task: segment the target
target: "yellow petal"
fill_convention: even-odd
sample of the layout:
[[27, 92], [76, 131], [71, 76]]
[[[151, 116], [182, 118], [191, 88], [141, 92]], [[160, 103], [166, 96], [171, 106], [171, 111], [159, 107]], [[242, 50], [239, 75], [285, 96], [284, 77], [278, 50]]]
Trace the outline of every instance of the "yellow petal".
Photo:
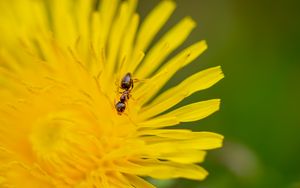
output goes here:
[[31, 169], [24, 165], [25, 164], [15, 163], [9, 163], [2, 167], [0, 171], [0, 177], [2, 177], [2, 185], [0, 181], [0, 187], [7, 187], [5, 186], [12, 187], [16, 187], [29, 188], [38, 187], [49, 188], [54, 187], [53, 182], [50, 181], [50, 178], [45, 176], [44, 174], [40, 173], [38, 169], [34, 168]]
[[[150, 79], [149, 78], [149, 82], [145, 82], [141, 87], [136, 88], [134, 92], [136, 96], [136, 98], [139, 98], [146, 95], [148, 97], [144, 97], [142, 98], [144, 99], [139, 101], [143, 104], [150, 100], [167, 82], [177, 71], [193, 61], [196, 58], [204, 52], [207, 48], [206, 42], [204, 41], [200, 41], [196, 43], [185, 49], [163, 65], [157, 73]], [[157, 76], [159, 75], [164, 75], [162, 76]]]
[[6, 69], [8, 71], [14, 72], [18, 72], [22, 71], [20, 66], [20, 64], [13, 55], [6, 51], [7, 50], [1, 49], [0, 50], [0, 65], [1, 69]]
[[134, 50], [129, 62], [128, 63], [127, 67], [129, 67], [128, 71], [133, 73], [139, 64], [141, 62], [137, 60], [139, 59], [141, 53], [145, 52], [156, 34], [162, 27], [169, 18], [175, 8], [175, 4], [173, 1], [169, 0], [163, 0], [165, 1], [161, 1], [159, 5], [153, 9], [151, 13], [147, 16], [145, 20], [142, 24], [137, 35], [135, 46]]
[[147, 151], [155, 151], [163, 153], [172, 153], [177, 151], [188, 150], [205, 150], [217, 148], [222, 146], [223, 136], [215, 133], [207, 132], [196, 132], [189, 135], [194, 136], [198, 136], [193, 138], [194, 137], [183, 139], [179, 139], [161, 138], [152, 136], [140, 137], [147, 143]]
[[[101, 75], [101, 82], [100, 84], [103, 90], [103, 91], [107, 91], [109, 94], [114, 91], [113, 89], [115, 85], [112, 85], [110, 81], [115, 80], [116, 75], [115, 70], [119, 70], [121, 62], [123, 61], [122, 53], [121, 49], [126, 37], [122, 37], [126, 34], [128, 27], [130, 27], [130, 22], [134, 13], [137, 1], [135, 0], [131, 0], [129, 1], [123, 1], [120, 6], [118, 14], [116, 14], [116, 18], [113, 21], [109, 35], [109, 42], [108, 40], [109, 45], [107, 45], [107, 61], [106, 61], [104, 69]], [[137, 24], [137, 21], [132, 20], [135, 22], [134, 24]], [[133, 28], [133, 30], [135, 26], [133, 24]], [[137, 19], [135, 15], [135, 19]]]
[[208, 88], [217, 82], [224, 77], [224, 76], [220, 67], [218, 66], [219, 67], [214, 67], [200, 72], [193, 75], [182, 82], [178, 85], [168, 90], [160, 95], [152, 102], [144, 108], [141, 109], [141, 118], [148, 118], [156, 115], [164, 111], [165, 111], [178, 103], [187, 97], [195, 92]]
[[171, 161], [178, 163], [188, 164], [195, 163], [200, 163], [204, 161], [206, 153], [205, 151], [193, 150], [181, 150], [183, 151], [179, 151], [170, 153], [162, 154], [158, 156], [154, 156], [157, 157], [159, 159]]
[[112, 22], [111, 29], [108, 36], [109, 40], [108, 41], [109, 45], [107, 46], [107, 50], [105, 53], [107, 54], [107, 58], [105, 62], [104, 69], [101, 75], [101, 82], [100, 84], [103, 90], [108, 92], [109, 93], [114, 90], [112, 89], [114, 85], [113, 86], [110, 82], [115, 77], [114, 70], [118, 68], [118, 55], [121, 42], [121, 38], [123, 35], [124, 30], [129, 18], [129, 7], [128, 2], [124, 1], [120, 6], [119, 11], [116, 15], [116, 17]]
[[[152, 135], [158, 136], [157, 140], [162, 141], [166, 140], [165, 139], [165, 138], [172, 139], [184, 140], [185, 139], [195, 139], [200, 137], [213, 136], [211, 135], [216, 136], [215, 133], [201, 132], [194, 132], [188, 129], [147, 129], [139, 131], [139, 136]], [[218, 138], [218, 135], [217, 136]]]
[[[140, 130], [138, 133], [139, 136], [151, 135], [155, 135], [161, 138], [161, 137], [166, 138], [174, 138], [179, 139], [184, 138], [182, 139], [191, 138], [191, 133], [194, 133], [191, 130], [187, 129], [146, 129], [144, 130]], [[189, 136], [184, 136], [187, 135]]]
[[75, 44], [75, 42], [78, 36], [78, 33], [76, 29], [76, 25], [75, 21], [72, 17], [71, 7], [71, 2], [69, 1], [54, 0], [49, 2], [53, 5], [49, 8], [51, 8], [53, 12], [53, 29], [56, 37], [63, 45], [68, 46], [72, 44]]
[[[131, 20], [132, 20], [132, 16], [136, 2], [137, 1], [130, 0], [132, 1], [123, 1], [120, 6], [119, 10], [120, 12], [118, 13], [116, 18], [113, 23], [112, 28], [109, 35], [109, 41], [108, 52], [108, 62], [106, 63], [111, 64], [115, 66], [112, 68], [118, 69], [118, 65], [120, 60], [123, 60], [117, 55], [120, 53], [119, 51], [122, 47], [124, 40], [124, 33], [128, 34], [127, 33], [128, 28]], [[134, 24], [137, 24], [137, 22], [133, 20], [135, 22]], [[127, 36], [131, 39], [133, 37]], [[133, 24], [133, 28], [133, 30], [135, 26]], [[109, 73], [112, 74], [112, 72]]]
[[98, 77], [100, 73], [101, 73], [104, 66], [104, 50], [100, 48], [101, 38], [101, 37], [103, 34], [102, 30], [101, 29], [101, 25], [100, 14], [97, 12], [96, 12], [92, 14], [91, 19], [91, 53], [92, 51], [91, 61], [86, 63], [88, 63], [89, 70], [94, 77]]
[[168, 161], [161, 161], [149, 159], [138, 159], [131, 162], [126, 162], [118, 163], [116, 168], [119, 168], [120, 171], [131, 174], [137, 174], [143, 176], [148, 176], [159, 179], [182, 178], [186, 178], [190, 179], [201, 180], [205, 178], [208, 174], [206, 170], [199, 166], [191, 164], [184, 164], [176, 163]]
[[137, 188], [156, 188], [156, 187], [143, 179], [137, 176], [132, 175], [128, 174], [125, 175], [125, 176], [129, 181], [131, 184], [132, 185]]
[[169, 18], [170, 16], [173, 12], [175, 8], [175, 4], [173, 1], [167, 0], [163, 0], [165, 1], [161, 1], [159, 5], [153, 9], [153, 10], [146, 18], [141, 26], [141, 28], [138, 33], [136, 47], [139, 51], [146, 51], [150, 43], [154, 37], [161, 28]]
[[120, 65], [119, 76], [124, 75], [128, 72], [132, 72], [131, 68], [129, 66], [131, 62], [131, 59], [130, 59], [133, 49], [133, 45], [135, 37], [136, 32], [138, 27], [139, 19], [139, 18], [138, 14], [135, 14], [131, 20], [131, 21], [128, 27], [125, 32], [126, 32], [126, 36], [124, 39], [122, 47], [120, 54], [120, 58], [119, 62], [123, 63], [122, 62], [124, 59], [125, 61], [124, 63]]
[[178, 119], [175, 117], [169, 116], [167, 117], [163, 117], [159, 118], [161, 117], [154, 118], [150, 120], [145, 121], [137, 124], [138, 127], [140, 128], [144, 128], [159, 127], [163, 127], [175, 125], [179, 123]]
[[[74, 7], [74, 12], [76, 20], [76, 24], [79, 36], [77, 37], [80, 37], [79, 42], [77, 42], [77, 53], [82, 57], [85, 59], [90, 59], [90, 56], [88, 55], [90, 48], [90, 38], [91, 30], [90, 19], [92, 11], [94, 8], [94, 0], [77, 0]], [[88, 65], [90, 61], [86, 61], [85, 64]]]
[[[152, 142], [164, 142], [169, 139], [165, 139], [167, 138], [173, 138], [174, 142], [177, 139], [189, 139], [196, 138], [204, 135], [202, 134], [196, 134], [188, 130], [165, 130], [167, 131], [161, 130], [148, 130], [144, 131], [141, 132], [143, 132], [145, 136], [156, 135], [156, 136], [166, 138], [164, 139], [157, 139], [154, 137], [145, 139], [149, 144], [150, 142], [150, 150], [149, 148], [145, 150], [141, 149], [140, 151], [142, 155], [140, 156], [147, 158], [157, 158], [163, 160], [167, 160], [179, 163], [198, 163], [203, 161], [205, 157], [206, 153], [205, 151], [190, 149], [191, 150], [185, 149], [178, 149], [177, 147], [173, 147], [170, 149], [160, 151], [162, 152], [155, 151], [157, 152], [153, 152], [151, 145]], [[163, 132], [160, 134], [156, 133], [158, 132]], [[184, 136], [181, 135], [182, 132]], [[142, 146], [145, 147], [146, 145]]]
[[110, 187], [132, 187], [132, 185], [130, 181], [121, 173], [117, 172], [118, 173], [112, 172], [111, 178], [109, 178], [109, 181], [110, 185], [114, 185], [113, 186], [109, 186], [108, 184], [107, 188]]
[[187, 17], [182, 20], [175, 26], [161, 39], [160, 39], [158, 43], [152, 47], [145, 57], [145, 58], [141, 65], [134, 74], [138, 78], [147, 78], [150, 74], [154, 72], [159, 65], [164, 61], [167, 56], [181, 44], [183, 43], [190, 33], [195, 26], [196, 25], [194, 21], [189, 17]]
[[99, 7], [98, 7], [100, 15], [101, 23], [101, 30], [103, 33], [102, 37], [101, 38], [101, 45], [100, 49], [105, 49], [108, 39], [110, 29], [113, 22], [112, 21], [115, 15], [119, 2], [119, 0], [102, 0], [100, 4], [99, 2]]
[[181, 122], [185, 122], [196, 121], [200, 119], [202, 119], [219, 110], [220, 102], [220, 100], [218, 99], [213, 99], [211, 100], [194, 103], [184, 106], [162, 116], [169, 117], [177, 117], [177, 119]]

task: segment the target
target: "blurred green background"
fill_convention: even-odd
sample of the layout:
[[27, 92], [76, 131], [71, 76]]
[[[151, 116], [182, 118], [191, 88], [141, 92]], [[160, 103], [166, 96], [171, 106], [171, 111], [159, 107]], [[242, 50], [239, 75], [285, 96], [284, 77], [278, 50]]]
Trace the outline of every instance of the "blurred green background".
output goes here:
[[[294, 188], [300, 188], [300, 116], [299, 112], [300, 100], [300, 89], [299, 84], [300, 78], [300, 1], [285, 0], [247, 0], [243, 1], [235, 0], [177, 0], [177, 9], [160, 35], [186, 15], [193, 17], [198, 25], [181, 49], [201, 39], [207, 40], [209, 49], [191, 65], [180, 71], [170, 83], [169, 87], [195, 72], [212, 66], [221, 65], [225, 74], [225, 78], [212, 88], [195, 94], [181, 104], [212, 98], [222, 98], [221, 110], [215, 114], [201, 121], [183, 125], [196, 130], [208, 130], [220, 133], [226, 137], [223, 149], [210, 151], [203, 165], [210, 173], [207, 179], [201, 182], [185, 180], [167, 181], [153, 181], [160, 188]], [[144, 17], [160, 0], [140, 0], [138, 11]]]

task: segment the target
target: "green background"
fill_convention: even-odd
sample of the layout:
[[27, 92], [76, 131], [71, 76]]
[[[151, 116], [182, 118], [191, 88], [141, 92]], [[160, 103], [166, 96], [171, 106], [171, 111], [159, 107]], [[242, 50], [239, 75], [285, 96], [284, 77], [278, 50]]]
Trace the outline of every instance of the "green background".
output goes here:
[[[285, 0], [246, 0], [242, 1], [236, 0], [177, 0], [177, 9], [166, 26], [161, 32], [160, 36], [183, 17], [188, 15], [194, 18], [197, 23], [197, 27], [186, 42], [179, 50], [201, 39], [207, 40], [209, 49], [192, 64], [177, 73], [167, 87], [175, 85], [189, 75], [200, 70], [217, 65], [221, 65], [225, 74], [225, 78], [210, 89], [196, 93], [184, 101], [181, 105], [191, 102], [213, 98], [222, 98], [222, 103], [220, 111], [201, 121], [180, 125], [197, 130], [208, 130], [220, 133], [226, 137], [223, 149], [210, 151], [203, 165], [210, 173], [207, 179], [201, 182], [188, 180], [152, 181], [160, 188], [294, 188], [300, 188], [300, 116], [299, 112], [300, 100], [300, 89], [299, 85], [300, 71], [300, 1]], [[144, 17], [160, 0], [140, 0], [138, 11]]]

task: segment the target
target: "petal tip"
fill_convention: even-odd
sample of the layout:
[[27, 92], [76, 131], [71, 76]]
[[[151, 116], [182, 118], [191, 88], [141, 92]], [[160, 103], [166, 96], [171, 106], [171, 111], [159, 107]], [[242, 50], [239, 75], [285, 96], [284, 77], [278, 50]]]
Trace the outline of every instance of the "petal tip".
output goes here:
[[188, 26], [189, 25], [191, 28], [195, 28], [197, 24], [196, 23], [192, 17], [188, 16], [184, 18], [184, 20]]

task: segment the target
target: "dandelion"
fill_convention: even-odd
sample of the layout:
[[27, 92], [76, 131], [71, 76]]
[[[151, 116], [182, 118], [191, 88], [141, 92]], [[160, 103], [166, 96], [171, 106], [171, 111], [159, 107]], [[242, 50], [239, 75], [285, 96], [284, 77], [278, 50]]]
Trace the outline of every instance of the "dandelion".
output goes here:
[[[183, 178], [201, 180], [207, 176], [207, 172], [198, 164], [204, 160], [206, 150], [221, 147], [223, 137], [219, 134], [207, 132], [194, 132], [188, 129], [169, 128], [182, 122], [195, 121], [206, 117], [219, 109], [220, 99], [215, 99], [194, 103], [175, 109], [171, 108], [193, 93], [208, 88], [224, 77], [220, 67], [213, 67], [190, 76], [179, 84], [159, 94], [161, 89], [178, 70], [191, 62], [207, 48], [205, 41], [196, 42], [173, 57], [168, 56], [184, 41], [195, 26], [194, 21], [188, 17], [184, 18], [163, 36], [159, 41], [152, 45], [153, 38], [169, 18], [175, 7], [174, 1], [163, 0], [140, 24], [139, 16], [136, 11], [137, 0], [120, 1], [116, 0], [50, 0], [0, 1], [0, 96], [1, 100], [0, 115], [0, 187], [32, 188], [39, 187], [133, 187], [140, 188], [155, 187], [142, 178], [149, 177], [160, 179]], [[133, 86], [129, 89], [124, 102], [125, 108], [121, 114], [117, 112], [115, 104], [125, 92], [120, 86], [121, 79], [128, 73], [132, 74]]]

